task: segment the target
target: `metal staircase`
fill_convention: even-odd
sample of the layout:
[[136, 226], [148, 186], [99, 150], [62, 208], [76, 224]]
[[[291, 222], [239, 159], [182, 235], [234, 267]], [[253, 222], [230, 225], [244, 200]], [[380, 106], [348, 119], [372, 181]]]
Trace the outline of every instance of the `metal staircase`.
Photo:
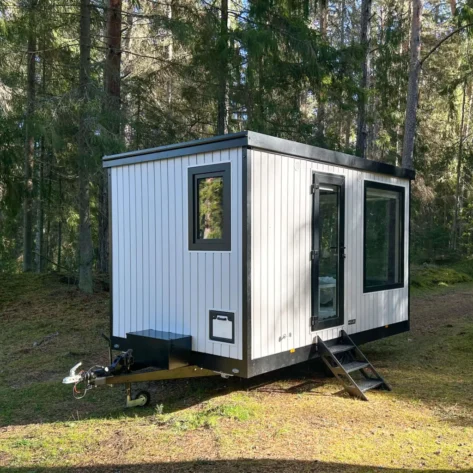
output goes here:
[[346, 391], [352, 396], [367, 401], [366, 392], [373, 389], [383, 389], [391, 391], [391, 387], [376, 370], [373, 366], [344, 330], [342, 330], [341, 335], [336, 344], [329, 346], [319, 338], [318, 341], [318, 350], [324, 362], [334, 375], [341, 383]]

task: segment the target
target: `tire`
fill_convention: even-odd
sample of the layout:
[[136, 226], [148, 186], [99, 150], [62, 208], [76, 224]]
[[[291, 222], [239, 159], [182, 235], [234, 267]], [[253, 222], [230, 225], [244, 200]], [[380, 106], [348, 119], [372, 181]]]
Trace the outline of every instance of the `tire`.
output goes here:
[[141, 391], [139, 392], [138, 392], [135, 398], [135, 399], [139, 399], [140, 397], [144, 397], [145, 399], [145, 403], [138, 407], [145, 407], [149, 405], [151, 400], [151, 397], [149, 392], [147, 391]]

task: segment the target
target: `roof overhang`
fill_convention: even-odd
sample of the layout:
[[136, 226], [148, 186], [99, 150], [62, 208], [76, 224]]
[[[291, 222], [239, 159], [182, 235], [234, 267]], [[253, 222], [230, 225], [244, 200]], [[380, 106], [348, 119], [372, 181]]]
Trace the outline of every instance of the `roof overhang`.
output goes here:
[[394, 166], [386, 163], [364, 159], [351, 155], [275, 137], [250, 131], [241, 132], [164, 146], [112, 155], [103, 157], [103, 168], [127, 165], [191, 155], [219, 150], [245, 146], [251, 148], [269, 151], [282, 155], [287, 155], [318, 162], [328, 163], [333, 165], [394, 176], [407, 179], [415, 179], [415, 171]]

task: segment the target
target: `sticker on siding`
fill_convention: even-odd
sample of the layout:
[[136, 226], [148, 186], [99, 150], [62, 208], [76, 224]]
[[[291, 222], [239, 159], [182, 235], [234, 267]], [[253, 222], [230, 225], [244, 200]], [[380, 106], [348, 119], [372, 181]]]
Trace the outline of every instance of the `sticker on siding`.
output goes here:
[[235, 331], [234, 322], [234, 313], [212, 310], [209, 313], [210, 322], [209, 327], [210, 332], [209, 335], [210, 340], [222, 342], [227, 343], [234, 343], [234, 335]]

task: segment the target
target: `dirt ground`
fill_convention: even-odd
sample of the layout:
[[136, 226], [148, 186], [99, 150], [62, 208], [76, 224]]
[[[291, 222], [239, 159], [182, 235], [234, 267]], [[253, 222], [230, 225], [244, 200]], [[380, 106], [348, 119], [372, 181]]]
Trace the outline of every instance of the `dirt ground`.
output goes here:
[[10, 472], [214, 472], [279, 471], [328, 472], [473, 471], [473, 374], [471, 370], [471, 354], [473, 350], [473, 285], [461, 285], [413, 295], [411, 304], [412, 328], [411, 332], [364, 345], [363, 350], [394, 388], [392, 392], [369, 392], [369, 403], [348, 398], [333, 379], [324, 377], [318, 364], [305, 364], [246, 381], [237, 379], [225, 380], [214, 378], [153, 383], [136, 388], [148, 388], [152, 394], [151, 407], [142, 409], [125, 410], [123, 387], [96, 389], [80, 401], [74, 400], [69, 386], [63, 386], [60, 381], [80, 358], [87, 365], [106, 361], [106, 348], [99, 334], [108, 330], [108, 294], [100, 292], [92, 296], [83, 296], [74, 287], [59, 283], [57, 278], [28, 275], [0, 280], [0, 406], [0, 470]]

